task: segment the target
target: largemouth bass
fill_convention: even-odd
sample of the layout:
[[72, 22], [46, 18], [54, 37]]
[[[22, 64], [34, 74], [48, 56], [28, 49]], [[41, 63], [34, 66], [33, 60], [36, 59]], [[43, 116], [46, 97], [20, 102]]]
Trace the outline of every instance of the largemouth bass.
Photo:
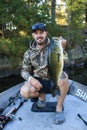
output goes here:
[[55, 96], [55, 90], [58, 89], [58, 82], [63, 70], [63, 50], [60, 39], [56, 37], [53, 37], [50, 44], [49, 49], [48, 64], [48, 70], [53, 82], [52, 95]]

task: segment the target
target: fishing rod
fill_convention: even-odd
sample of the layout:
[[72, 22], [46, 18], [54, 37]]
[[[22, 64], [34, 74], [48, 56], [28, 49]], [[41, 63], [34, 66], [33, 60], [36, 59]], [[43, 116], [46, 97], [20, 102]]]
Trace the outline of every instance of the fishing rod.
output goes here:
[[[28, 101], [26, 99], [20, 96], [20, 97], [9, 105], [3, 112], [0, 116], [0, 130], [2, 130], [7, 123], [7, 122], [15, 119], [15, 115], [16, 111], [24, 104], [24, 102]], [[21, 121], [22, 120], [21, 117], [17, 118]]]
[[8, 121], [10, 120], [10, 113], [11, 115], [16, 108], [15, 107], [13, 108], [5, 115], [0, 115], [0, 130], [2, 130], [7, 122]]
[[2, 114], [4, 110], [8, 107], [16, 100], [20, 97], [20, 91], [19, 91], [13, 96], [9, 97], [8, 101], [6, 103], [3, 108], [0, 108], [0, 114]]

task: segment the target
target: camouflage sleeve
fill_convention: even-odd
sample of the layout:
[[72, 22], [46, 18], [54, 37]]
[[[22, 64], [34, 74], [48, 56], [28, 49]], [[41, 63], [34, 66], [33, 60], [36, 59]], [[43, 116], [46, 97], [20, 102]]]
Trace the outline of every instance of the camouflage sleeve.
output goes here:
[[30, 60], [29, 56], [30, 58], [29, 54], [29, 50], [25, 52], [23, 62], [21, 73], [21, 76], [26, 80], [28, 80], [31, 75], [32, 77], [32, 71], [33, 73], [32, 66]]

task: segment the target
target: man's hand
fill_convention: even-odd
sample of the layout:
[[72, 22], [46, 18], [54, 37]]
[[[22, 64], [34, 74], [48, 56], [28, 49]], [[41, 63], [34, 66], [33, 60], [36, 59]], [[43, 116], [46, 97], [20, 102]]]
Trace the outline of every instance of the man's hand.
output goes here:
[[62, 37], [61, 35], [60, 38], [60, 40], [63, 48], [64, 50], [67, 43], [67, 40]]
[[32, 77], [30, 80], [30, 84], [35, 87], [36, 90], [40, 90], [42, 88], [42, 84], [36, 79]]

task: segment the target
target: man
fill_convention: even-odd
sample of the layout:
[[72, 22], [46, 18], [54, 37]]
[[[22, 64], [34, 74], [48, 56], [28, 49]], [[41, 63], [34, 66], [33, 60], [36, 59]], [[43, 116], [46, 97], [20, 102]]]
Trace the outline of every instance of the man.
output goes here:
[[[48, 60], [47, 62], [48, 54], [48, 50], [50, 42], [50, 40], [47, 35], [48, 35], [48, 33], [46, 29], [46, 26], [42, 23], [37, 23], [32, 26], [32, 35], [33, 39], [30, 43], [30, 48], [25, 52], [24, 57], [22, 69], [21, 73], [22, 77], [26, 80], [26, 82], [22, 87], [20, 91], [21, 95], [26, 98], [31, 98], [38, 97], [37, 107], [39, 108], [43, 108], [46, 107], [45, 96], [45, 94], [50, 92], [51, 94], [52, 86], [52, 81], [48, 71]], [[63, 103], [66, 95], [68, 91], [69, 86], [68, 82], [68, 78], [67, 74], [63, 73], [63, 77], [62, 75], [59, 81], [59, 84], [58, 84], [61, 95], [58, 96], [57, 102], [55, 115], [54, 119], [54, 123], [59, 124], [63, 123], [65, 120], [65, 118], [63, 108]], [[62, 44], [66, 42], [63, 38], [63, 40], [60, 38]]]

